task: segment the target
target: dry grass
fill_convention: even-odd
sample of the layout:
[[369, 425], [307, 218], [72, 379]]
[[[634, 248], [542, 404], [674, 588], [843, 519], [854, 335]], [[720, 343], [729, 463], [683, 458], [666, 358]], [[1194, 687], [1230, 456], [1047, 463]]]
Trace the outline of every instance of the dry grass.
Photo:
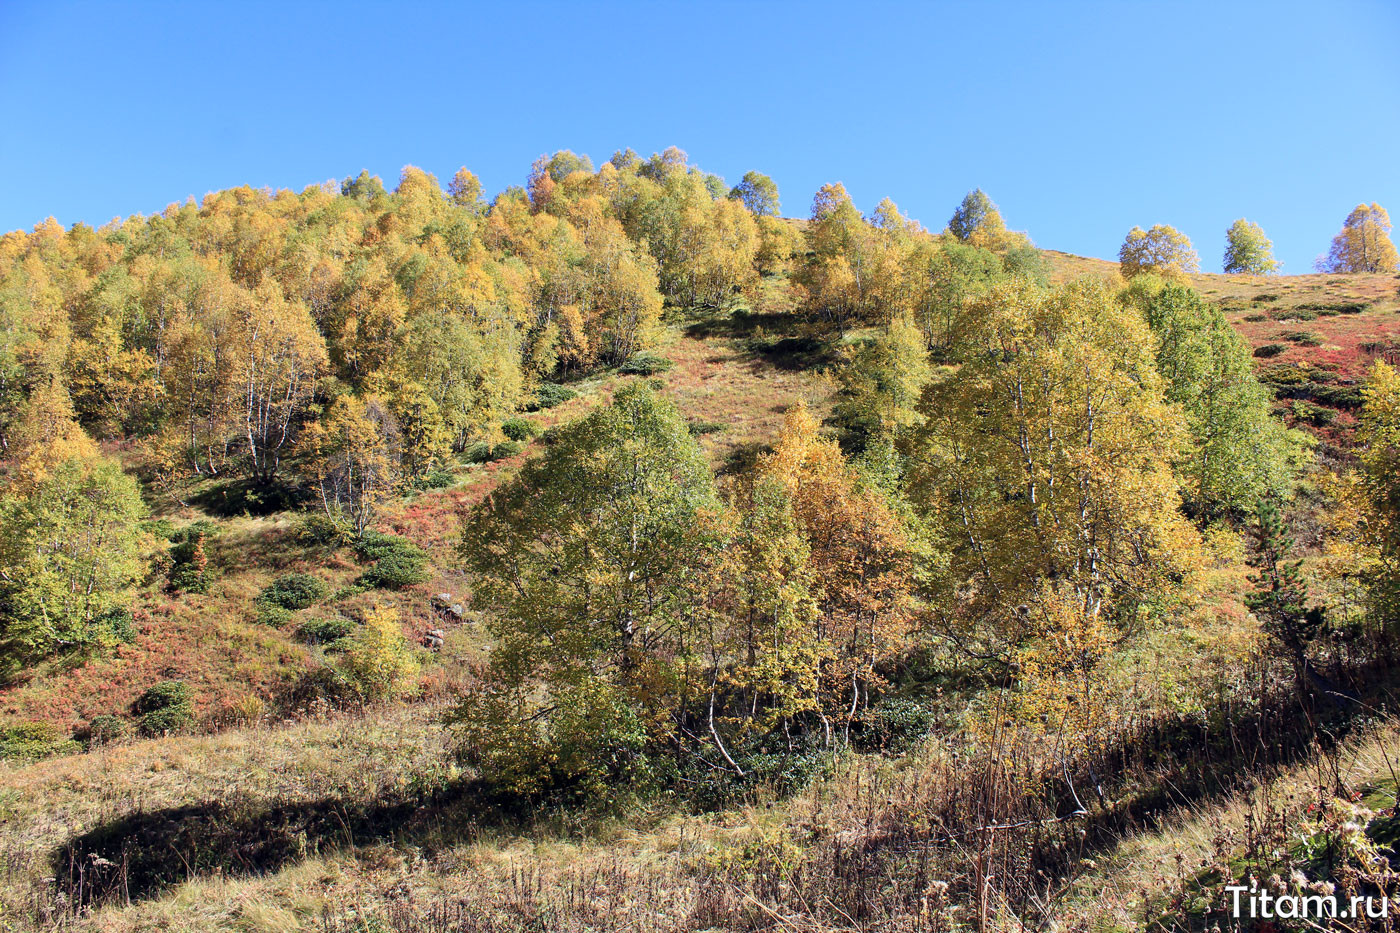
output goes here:
[[1392, 720], [1344, 743], [1325, 762], [1317, 756], [1288, 770], [1266, 783], [1222, 800], [1195, 805], [1174, 816], [1161, 829], [1127, 835], [1112, 852], [1099, 857], [1091, 870], [1077, 880], [1061, 902], [1060, 919], [1068, 929], [1114, 929], [1130, 931], [1146, 928], [1150, 906], [1180, 883], [1183, 873], [1188, 875], [1209, 863], [1223, 840], [1243, 836], [1247, 822], [1271, 801], [1286, 801], [1297, 805], [1348, 790], [1359, 793], [1394, 781], [1394, 768], [1400, 767], [1400, 726]]

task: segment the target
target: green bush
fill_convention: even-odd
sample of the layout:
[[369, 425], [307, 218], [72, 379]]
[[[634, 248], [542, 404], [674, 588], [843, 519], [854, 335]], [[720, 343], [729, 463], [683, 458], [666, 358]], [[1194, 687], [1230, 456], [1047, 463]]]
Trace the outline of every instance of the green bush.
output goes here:
[[1296, 307], [1301, 310], [1309, 310], [1321, 312], [1331, 312], [1335, 314], [1355, 314], [1363, 312], [1369, 308], [1371, 304], [1364, 302], [1337, 302], [1333, 303], [1319, 303], [1301, 304]]
[[1355, 409], [1362, 407], [1363, 401], [1360, 387], [1353, 385], [1325, 385], [1314, 388], [1312, 394], [1316, 400], [1330, 406], [1341, 408]]
[[1245, 321], [1254, 323], [1261, 322], [1268, 320], [1268, 316], [1264, 314], [1256, 313], [1245, 315], [1244, 319]]
[[120, 717], [110, 714], [99, 714], [90, 721], [85, 730], [87, 741], [93, 745], [100, 745], [109, 743], [125, 736], [128, 730], [127, 722]]
[[420, 490], [448, 488], [455, 484], [456, 478], [453, 474], [442, 470], [431, 470], [414, 480], [413, 486]]
[[476, 442], [467, 446], [462, 453], [461, 458], [464, 463], [471, 464], [479, 464], [507, 458], [520, 452], [523, 447], [519, 442], [507, 441], [493, 446], [483, 442]]
[[354, 629], [354, 623], [350, 620], [343, 617], [311, 619], [302, 624], [298, 632], [299, 637], [306, 643], [312, 645], [326, 645], [331, 644], [351, 634]]
[[1312, 310], [1301, 308], [1295, 308], [1277, 312], [1272, 315], [1274, 320], [1282, 322], [1287, 321], [1310, 321], [1316, 319], [1317, 313]]
[[152, 711], [138, 719], [138, 728], [143, 736], [152, 737], [168, 735], [182, 731], [193, 724], [194, 718], [192, 709], [180, 707], [171, 707]]
[[191, 689], [181, 680], [168, 680], [157, 683], [143, 693], [132, 705], [132, 713], [136, 716], [139, 730], [144, 736], [159, 736], [179, 731], [191, 725], [194, 720]]
[[193, 696], [190, 687], [182, 680], [167, 680], [158, 683], [149, 688], [136, 699], [132, 706], [132, 713], [138, 716], [156, 710], [176, 706], [191, 706]]
[[1317, 427], [1324, 427], [1335, 421], [1337, 413], [1332, 410], [1304, 400], [1293, 401], [1291, 409], [1295, 418], [1301, 422], [1305, 422]]
[[280, 707], [294, 713], [304, 712], [326, 707], [340, 708], [352, 705], [357, 700], [356, 685], [337, 666], [328, 665], [305, 671], [287, 688], [283, 691], [279, 699]]
[[515, 417], [502, 422], [502, 431], [510, 440], [520, 442], [528, 441], [539, 433], [539, 428], [535, 423], [527, 419]]
[[1274, 302], [1280, 297], [1278, 294], [1266, 293], [1261, 293], [1256, 295], [1251, 299], [1253, 304], [1266, 304]]
[[23, 722], [0, 728], [0, 760], [30, 761], [61, 754], [68, 754], [81, 750], [79, 745], [52, 724], [44, 722]]
[[687, 431], [693, 436], [701, 436], [724, 431], [727, 427], [724, 423], [699, 421], [687, 423]]
[[171, 540], [174, 533], [174, 525], [168, 518], [146, 520], [140, 523], [140, 528], [154, 538], [161, 540]]
[[353, 534], [349, 526], [341, 522], [333, 520], [322, 512], [306, 512], [299, 519], [298, 537], [306, 544], [321, 546], [339, 547], [347, 543]]
[[209, 580], [207, 570], [206, 544], [217, 533], [217, 524], [206, 521], [201, 521], [171, 532], [168, 537], [172, 545], [170, 550], [171, 566], [167, 576], [171, 590], [197, 593], [207, 592]]
[[426, 552], [408, 540], [396, 535], [368, 531], [356, 546], [356, 552], [362, 559], [374, 562], [373, 566], [364, 572], [357, 582], [367, 586], [392, 589], [397, 589], [425, 581], [429, 578]]
[[668, 371], [673, 365], [672, 361], [650, 351], [644, 351], [634, 355], [619, 366], [618, 371], [623, 374], [649, 376]]
[[302, 573], [294, 573], [280, 577], [263, 590], [256, 600], [261, 607], [278, 607], [288, 610], [298, 610], [310, 607], [325, 598], [329, 592], [329, 586], [322, 580], [310, 574]]
[[106, 612], [95, 621], [98, 631], [102, 633], [99, 637], [104, 641], [117, 642], [128, 644], [134, 641], [136, 637], [135, 622], [134, 617], [130, 610], [124, 607], [116, 607]]
[[276, 628], [287, 624], [294, 618], [294, 612], [279, 605], [258, 605], [254, 621], [259, 624]]
[[878, 751], [894, 753], [902, 753], [911, 749], [926, 737], [934, 724], [934, 713], [926, 706], [916, 701], [903, 699], [890, 699], [877, 704], [861, 717], [853, 734], [853, 743], [860, 751]]
[[523, 407], [525, 411], [536, 411], [549, 409], [577, 397], [577, 392], [567, 387], [552, 383], [543, 383], [538, 388], [533, 399]]

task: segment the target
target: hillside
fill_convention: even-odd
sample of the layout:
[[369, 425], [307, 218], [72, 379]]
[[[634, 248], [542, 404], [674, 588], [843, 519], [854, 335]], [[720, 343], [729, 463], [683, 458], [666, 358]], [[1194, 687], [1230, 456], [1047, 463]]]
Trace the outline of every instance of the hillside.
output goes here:
[[50, 223], [0, 239], [0, 520], [9, 534], [0, 587], [0, 930], [240, 930], [399, 933], [1021, 930], [1190, 929], [1221, 920], [1217, 888], [1249, 871], [1392, 892], [1396, 657], [1395, 404], [1400, 287], [1397, 274], [1120, 278], [1118, 264], [1033, 247], [979, 190], [967, 196], [946, 233], [930, 234], [887, 200], [863, 216], [839, 184], [821, 188], [809, 220], [776, 216], [776, 186], [755, 172], [730, 192], [674, 149], [643, 160], [628, 149], [603, 165], [560, 151], [488, 205], [465, 168], [447, 186], [411, 167], [392, 192], [367, 174], [296, 193], [235, 189], [95, 230]]
[[[350, 553], [301, 543], [293, 514], [225, 516], [196, 504], [200, 485], [174, 489], [149, 488], [159, 518], [181, 525], [212, 521], [218, 527], [209, 559], [219, 572], [212, 592], [172, 597], [151, 591], [137, 613], [141, 635], [106, 658], [41, 672], [19, 687], [0, 688], [0, 711], [16, 720], [49, 722], [65, 734], [81, 730], [95, 715], [124, 712], [146, 687], [175, 671], [193, 685], [197, 715], [211, 726], [228, 725], [272, 707], [278, 686], [317, 660], [317, 651], [296, 637], [297, 626], [326, 608], [303, 612], [293, 622], [273, 630], [257, 621], [253, 600], [275, 577], [288, 572], [324, 571], [334, 587], [346, 587], [363, 569]], [[1261, 277], [1194, 275], [1192, 285], [1225, 308], [1232, 322], [1254, 347], [1280, 346], [1283, 352], [1255, 359], [1260, 376], [1277, 394], [1282, 416], [1336, 440], [1355, 423], [1359, 382], [1373, 359], [1393, 359], [1400, 332], [1400, 278], [1382, 275]], [[701, 319], [669, 326], [659, 350], [676, 365], [658, 376], [689, 422], [705, 426], [698, 439], [717, 469], [723, 469], [764, 448], [776, 435], [785, 411], [799, 401], [827, 411], [833, 390], [822, 363], [789, 356], [781, 331], [766, 333], [760, 323], [741, 326]], [[460, 600], [467, 584], [453, 568], [460, 516], [539, 448], [538, 438], [505, 459], [456, 466], [450, 488], [424, 490], [386, 509], [378, 526], [423, 546], [432, 555], [433, 578], [401, 593], [378, 591], [372, 597], [400, 608], [406, 633], [416, 640], [443, 624], [430, 599], [441, 592]], [[423, 688], [436, 697], [450, 691], [481, 652], [482, 637], [473, 625], [449, 627], [447, 643], [423, 672]], [[570, 384], [580, 397], [532, 417], [542, 430], [576, 417], [608, 397], [624, 377], [609, 373]], [[1115, 264], [1046, 250], [1053, 279], [1115, 272]], [[366, 598], [354, 595], [336, 608], [346, 615], [363, 610]], [[1319, 339], [1288, 339], [1304, 330]]]
[[[1260, 276], [1212, 274], [1190, 274], [1190, 285], [1219, 306], [1254, 349], [1258, 376], [1277, 394], [1283, 412], [1289, 419], [1334, 441], [1355, 425], [1355, 412], [1361, 402], [1357, 387], [1377, 358], [1395, 363], [1400, 353], [1400, 276], [1385, 274], [1313, 274]], [[1081, 275], [1109, 275], [1116, 272], [1116, 263], [1045, 250], [1052, 279], [1065, 282]]]

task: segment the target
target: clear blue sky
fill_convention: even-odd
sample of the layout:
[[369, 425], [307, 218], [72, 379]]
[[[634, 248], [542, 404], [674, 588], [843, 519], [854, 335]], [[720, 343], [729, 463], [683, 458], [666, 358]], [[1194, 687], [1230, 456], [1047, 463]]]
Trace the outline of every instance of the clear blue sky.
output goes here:
[[405, 163], [448, 177], [463, 163], [479, 174], [489, 193], [522, 180], [534, 156], [564, 147], [600, 161], [627, 145], [644, 154], [677, 144], [698, 164], [733, 181], [752, 167], [771, 174], [780, 186], [785, 213], [805, 215], [818, 185], [842, 180], [864, 211], [886, 195], [930, 228], [941, 228], [965, 191], [980, 185], [999, 203], [1008, 222], [1046, 247], [1111, 258], [1130, 226], [1172, 223], [1193, 238], [1207, 271], [1218, 270], [1225, 226], [1241, 215], [1263, 224], [1288, 272], [1305, 272], [1356, 202], [1377, 200], [1400, 216], [1400, 4], [1392, 2], [1026, 3], [905, 4], [735, 3], [380, 4], [76, 3], [0, 0], [0, 230], [30, 227], [47, 216], [96, 224], [236, 184], [295, 188], [368, 169], [392, 184]]

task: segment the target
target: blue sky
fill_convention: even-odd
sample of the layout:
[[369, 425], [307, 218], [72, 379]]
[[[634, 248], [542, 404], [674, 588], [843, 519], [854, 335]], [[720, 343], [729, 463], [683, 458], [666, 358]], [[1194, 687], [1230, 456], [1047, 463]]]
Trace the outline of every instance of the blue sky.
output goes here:
[[96, 224], [236, 184], [295, 188], [368, 169], [392, 184], [404, 164], [421, 165], [444, 181], [463, 163], [480, 175], [489, 193], [522, 181], [534, 156], [563, 147], [599, 160], [628, 145], [644, 154], [677, 144], [698, 164], [733, 181], [753, 167], [775, 177], [786, 213], [805, 215], [818, 185], [842, 180], [864, 211], [887, 195], [926, 226], [941, 228], [965, 191], [980, 185], [999, 203], [1009, 224], [1049, 248], [1111, 258], [1133, 224], [1172, 223], [1192, 237], [1207, 271], [1218, 270], [1225, 227], [1239, 215], [1263, 224], [1288, 272], [1306, 272], [1356, 202], [1375, 200], [1400, 213], [1400, 3], [1274, 3], [822, 3], [264, 4], [255, 3], [105, 4], [0, 0], [0, 230], [30, 227], [47, 216]]

